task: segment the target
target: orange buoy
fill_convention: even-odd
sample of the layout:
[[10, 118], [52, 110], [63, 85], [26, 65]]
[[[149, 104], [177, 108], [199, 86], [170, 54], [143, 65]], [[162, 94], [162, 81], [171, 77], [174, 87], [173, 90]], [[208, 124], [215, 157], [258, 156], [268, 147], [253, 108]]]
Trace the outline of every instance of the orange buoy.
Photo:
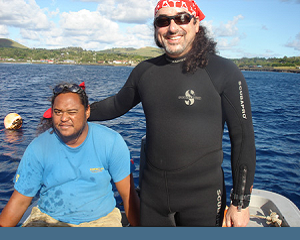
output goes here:
[[4, 124], [5, 128], [9, 130], [13, 130], [20, 129], [22, 125], [23, 121], [20, 115], [16, 113], [11, 113], [7, 115], [4, 120]]

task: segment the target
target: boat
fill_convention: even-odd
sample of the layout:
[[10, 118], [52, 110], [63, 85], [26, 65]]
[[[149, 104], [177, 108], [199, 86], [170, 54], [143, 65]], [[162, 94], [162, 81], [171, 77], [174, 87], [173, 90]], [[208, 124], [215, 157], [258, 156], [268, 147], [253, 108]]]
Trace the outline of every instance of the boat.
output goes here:
[[[247, 227], [300, 227], [300, 211], [294, 203], [287, 198], [277, 193], [265, 190], [257, 189], [253, 189], [252, 191], [250, 203], [249, 208], [250, 216], [250, 220]], [[139, 178], [141, 179], [142, 174], [145, 161], [145, 151], [146, 137], [143, 137], [141, 142], [140, 159], [140, 171]], [[37, 199], [33, 201], [33, 202], [27, 210], [18, 225], [21, 226], [26, 220], [30, 214], [32, 207], [37, 205]], [[130, 226], [130, 225], [123, 210], [122, 215], [122, 225], [125, 227]]]
[[250, 203], [249, 207], [250, 215], [250, 220], [247, 227], [268, 227], [272, 226], [279, 227], [300, 227], [300, 212], [296, 205], [291, 201], [287, 198], [279, 194], [265, 190], [253, 189], [252, 191]]

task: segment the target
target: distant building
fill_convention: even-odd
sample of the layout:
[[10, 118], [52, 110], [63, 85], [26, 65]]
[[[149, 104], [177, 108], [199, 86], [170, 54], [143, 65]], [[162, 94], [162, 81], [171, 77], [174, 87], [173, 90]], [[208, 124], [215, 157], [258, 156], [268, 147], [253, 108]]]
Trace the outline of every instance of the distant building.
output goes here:
[[66, 59], [68, 60], [64, 60], [63, 62], [69, 64], [75, 64], [76, 63], [75, 60], [74, 60]]
[[114, 59], [113, 64], [118, 64], [119, 65], [123, 64], [127, 64], [129, 63], [125, 60], [123, 61], [119, 60], [115, 60]]
[[122, 62], [118, 60], [114, 60], [113, 63], [114, 64], [122, 64]]

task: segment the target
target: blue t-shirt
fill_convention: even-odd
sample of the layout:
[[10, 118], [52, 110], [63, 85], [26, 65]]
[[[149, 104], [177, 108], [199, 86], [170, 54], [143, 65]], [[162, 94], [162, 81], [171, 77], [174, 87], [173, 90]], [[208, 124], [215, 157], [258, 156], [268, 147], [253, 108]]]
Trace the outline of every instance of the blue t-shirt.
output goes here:
[[75, 224], [92, 221], [104, 216], [111, 212], [115, 208], [116, 203], [112, 189], [111, 180], [118, 182], [122, 180], [130, 174], [130, 154], [127, 146], [120, 134], [104, 126], [92, 123], [88, 123], [89, 127], [88, 135], [83, 143], [78, 148], [72, 148], [63, 143], [55, 133], [51, 134], [51, 129], [45, 132], [31, 142], [27, 148], [21, 160], [14, 180], [15, 184], [15, 189], [20, 193], [29, 197], [34, 197], [40, 189], [40, 198], [38, 204], [41, 211], [60, 221]]

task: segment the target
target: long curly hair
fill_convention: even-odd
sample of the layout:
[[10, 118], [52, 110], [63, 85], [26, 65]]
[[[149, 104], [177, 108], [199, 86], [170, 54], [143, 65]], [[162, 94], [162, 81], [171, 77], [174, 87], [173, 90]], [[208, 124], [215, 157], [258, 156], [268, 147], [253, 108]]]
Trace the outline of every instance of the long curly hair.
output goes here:
[[[207, 29], [206, 27], [200, 25], [199, 30], [196, 34], [193, 44], [192, 48], [188, 55], [187, 55], [183, 65], [183, 72], [189, 73], [187, 72], [194, 73], [197, 69], [198, 68], [203, 68], [207, 66], [208, 62], [208, 55], [211, 54], [216, 54], [216, 47], [217, 43], [211, 38], [208, 36]], [[163, 48], [163, 47], [160, 43], [157, 38], [156, 31], [154, 31], [154, 36], [156, 44], [158, 47]], [[196, 20], [195, 18], [194, 24], [196, 24]], [[154, 24], [154, 29], [156, 28]]]
[[212, 39], [208, 37], [207, 31], [206, 27], [200, 25], [199, 30], [199, 31], [196, 35], [193, 44], [192, 49], [189, 53], [186, 58], [186, 60], [183, 65], [183, 71], [186, 72], [192, 72], [192, 73], [196, 71], [198, 67], [203, 68], [207, 66], [208, 62], [208, 55], [211, 54], [216, 54], [216, 47], [217, 43]]
[[[46, 118], [42, 117], [40, 120], [40, 122], [37, 128], [37, 135], [38, 135], [46, 131], [51, 128], [53, 128], [53, 125], [52, 118]], [[51, 131], [51, 135], [53, 132], [54, 131]]]

